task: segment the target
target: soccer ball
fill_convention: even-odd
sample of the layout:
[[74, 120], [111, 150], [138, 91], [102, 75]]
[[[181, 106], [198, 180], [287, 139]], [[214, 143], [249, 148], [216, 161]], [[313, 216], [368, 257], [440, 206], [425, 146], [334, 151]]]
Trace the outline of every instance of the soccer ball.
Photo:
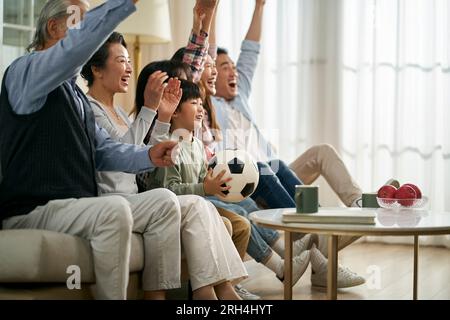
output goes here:
[[237, 203], [242, 201], [254, 193], [257, 187], [259, 180], [259, 172], [256, 163], [248, 153], [242, 150], [225, 150], [217, 153], [211, 160], [208, 167], [213, 169], [213, 177], [217, 176], [221, 171], [225, 170], [224, 180], [231, 176], [232, 180], [223, 186], [231, 186], [231, 189], [223, 192], [226, 196], [216, 195], [221, 201]]

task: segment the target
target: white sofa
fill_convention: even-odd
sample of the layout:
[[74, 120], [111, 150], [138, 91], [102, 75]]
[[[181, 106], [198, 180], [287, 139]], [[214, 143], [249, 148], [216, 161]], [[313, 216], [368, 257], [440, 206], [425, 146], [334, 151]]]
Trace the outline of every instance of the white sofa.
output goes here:
[[[92, 254], [88, 240], [66, 234], [42, 230], [26, 229], [18, 230], [0, 230], [0, 300], [5, 299], [93, 299], [92, 288], [95, 283]], [[144, 296], [141, 287], [141, 272], [144, 266], [144, 250], [143, 239], [140, 234], [133, 233], [132, 238], [130, 264], [130, 273], [127, 299], [140, 299]], [[188, 282], [189, 278], [186, 260], [182, 256], [181, 265], [181, 278], [182, 286], [180, 290], [171, 290], [168, 294], [168, 299], [185, 299], [189, 297]], [[69, 266], [78, 266], [81, 271], [81, 289], [70, 290], [67, 285], [67, 281], [71, 274], [67, 272]], [[229, 220], [222, 217], [225, 225], [230, 235], [232, 234], [232, 227]]]
[[[95, 283], [95, 278], [93, 270], [93, 259], [88, 241], [74, 236], [48, 231], [26, 229], [28, 230], [0, 230], [0, 299], [92, 299], [91, 288]], [[143, 237], [138, 234], [133, 234], [132, 239], [130, 267], [130, 279], [128, 289], [128, 299], [138, 299], [142, 297], [142, 292], [140, 288], [140, 273], [144, 265]], [[79, 266], [81, 271], [81, 289], [69, 290], [66, 283], [71, 274], [67, 274], [67, 268], [73, 265]], [[182, 278], [187, 279], [185, 270]], [[183, 262], [183, 269], [187, 268]]]

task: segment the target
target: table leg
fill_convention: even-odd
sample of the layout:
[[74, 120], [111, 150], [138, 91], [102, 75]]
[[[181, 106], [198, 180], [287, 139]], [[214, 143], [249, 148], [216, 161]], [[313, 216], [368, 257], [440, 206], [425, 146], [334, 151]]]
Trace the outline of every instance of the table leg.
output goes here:
[[292, 300], [292, 233], [287, 231], [285, 231], [285, 246], [284, 269], [284, 299], [287, 300]]
[[337, 280], [338, 258], [338, 236], [334, 235], [330, 235], [328, 239], [328, 264], [327, 287], [327, 298], [330, 300], [337, 300]]
[[415, 235], [414, 238], [414, 254], [413, 281], [413, 300], [417, 300], [418, 298], [418, 263], [419, 243], [419, 239], [418, 235]]

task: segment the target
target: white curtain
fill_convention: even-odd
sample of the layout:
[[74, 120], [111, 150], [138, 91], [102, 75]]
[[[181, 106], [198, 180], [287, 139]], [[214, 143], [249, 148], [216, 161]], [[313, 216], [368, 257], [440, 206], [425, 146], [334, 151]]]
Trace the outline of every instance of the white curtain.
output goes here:
[[[326, 142], [338, 147], [339, 141], [339, 132], [337, 122], [339, 112], [338, 108], [337, 69], [338, 14], [340, 7], [338, 1], [318, 0], [285, 0], [281, 1], [267, 0], [266, 3], [262, 41], [262, 50], [254, 82], [251, 105], [254, 111], [258, 123], [277, 148], [282, 159], [289, 163], [311, 146], [315, 144]], [[241, 43], [248, 29], [253, 13], [254, 1], [231, 1], [221, 1], [218, 22], [218, 44], [229, 48], [232, 58], [237, 59]], [[317, 183], [320, 187], [321, 204], [330, 206], [339, 204], [338, 199], [321, 179]]]
[[[268, 132], [278, 131], [280, 138], [273, 134], [281, 159], [292, 160], [309, 146], [324, 142], [333, 144], [341, 153], [350, 170], [365, 191], [375, 191], [388, 179], [394, 177], [403, 183], [410, 182], [417, 184], [429, 199], [428, 209], [450, 212], [450, 127], [447, 123], [450, 119], [450, 0], [267, 0], [262, 43], [263, 48], [252, 95], [252, 106], [260, 126]], [[218, 42], [229, 48], [234, 59], [238, 57], [240, 43], [248, 27], [253, 9], [253, 1], [222, 1], [218, 23]], [[450, 246], [450, 237], [432, 237], [424, 239], [425, 243]], [[406, 241], [397, 237], [395, 241]]]
[[[447, 123], [450, 119], [450, 0], [344, 0], [342, 4], [342, 21], [340, 83], [341, 90], [340, 109], [340, 122], [341, 150], [347, 163], [363, 186], [370, 187], [374, 190], [390, 177], [394, 177], [403, 182], [411, 182], [420, 186], [429, 200], [429, 209], [439, 211], [450, 211], [450, 127]], [[450, 246], [450, 237], [427, 237], [425, 242]]]
[[[337, 145], [337, 127], [335, 123], [338, 114], [336, 109], [337, 99], [335, 90], [336, 76], [336, 27], [336, 11], [338, 7], [336, 1], [316, 0], [303, 1], [295, 0], [285, 0], [281, 1], [267, 0], [265, 12], [262, 42], [262, 52], [254, 82], [251, 104], [256, 116], [259, 126], [267, 132], [274, 133], [275, 144], [283, 160], [293, 160], [310, 145], [325, 141]], [[255, 1], [230, 0], [232, 1], [221, 1], [218, 22], [218, 44], [229, 49], [232, 58], [237, 59], [241, 43], [244, 38], [251, 20]]]

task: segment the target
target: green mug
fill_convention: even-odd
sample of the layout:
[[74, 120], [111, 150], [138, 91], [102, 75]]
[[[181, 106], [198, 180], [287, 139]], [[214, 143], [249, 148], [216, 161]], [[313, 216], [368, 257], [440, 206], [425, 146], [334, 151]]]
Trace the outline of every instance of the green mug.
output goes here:
[[380, 206], [378, 205], [377, 198], [377, 193], [363, 193], [362, 196], [362, 205], [360, 205], [364, 208], [379, 208]]
[[318, 186], [304, 185], [297, 185], [295, 191], [296, 213], [314, 213], [318, 212], [319, 203], [318, 200]]

